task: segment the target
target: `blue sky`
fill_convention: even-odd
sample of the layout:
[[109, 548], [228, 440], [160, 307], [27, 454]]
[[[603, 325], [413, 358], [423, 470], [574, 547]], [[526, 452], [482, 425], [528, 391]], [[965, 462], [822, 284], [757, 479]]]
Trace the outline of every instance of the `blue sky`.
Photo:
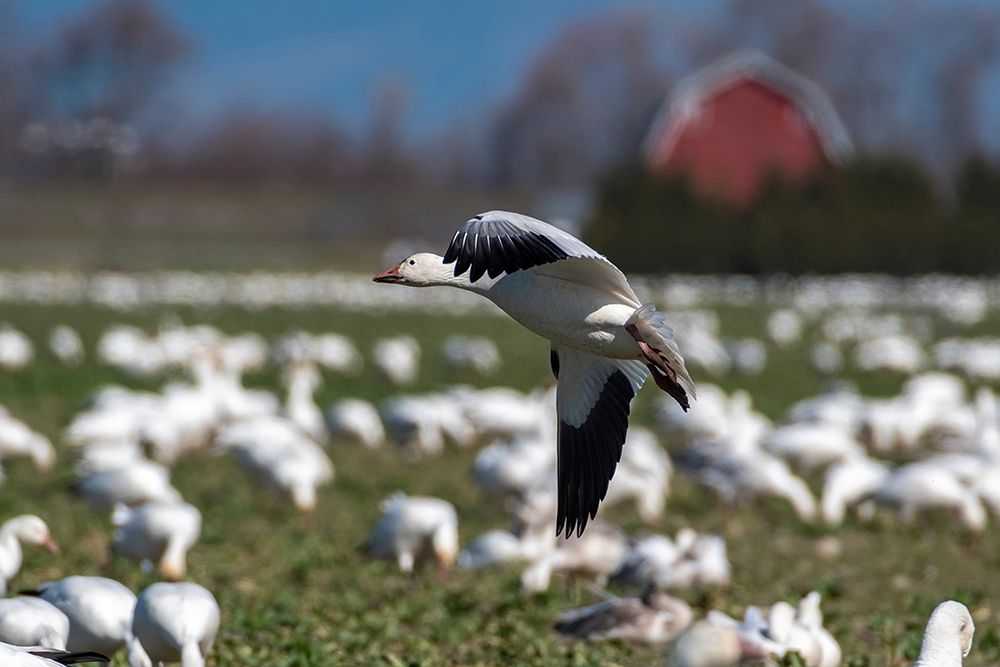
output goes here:
[[[205, 116], [249, 100], [261, 106], [305, 106], [327, 110], [352, 128], [363, 126], [375, 89], [384, 81], [403, 80], [409, 92], [409, 130], [418, 136], [441, 130], [457, 118], [465, 120], [509, 94], [534, 56], [569, 20], [624, 7], [662, 8], [665, 2], [596, 0], [507, 0], [503, 2], [448, 0], [426, 2], [299, 0], [292, 2], [267, 2], [252, 0], [179, 0], [155, 3], [191, 37], [196, 51], [176, 82], [176, 89], [194, 113]], [[67, 18], [86, 9], [91, 0], [22, 1], [15, 4], [18, 15], [37, 34], [54, 29]], [[670, 4], [672, 10], [688, 12], [719, 3], [684, 0]]]
[[[304, 108], [333, 116], [350, 130], [365, 128], [374, 92], [384, 82], [403, 81], [409, 94], [407, 133], [412, 137], [426, 137], [447, 130], [453, 122], [472, 123], [510, 95], [533, 59], [568, 22], [630, 7], [646, 9], [668, 21], [690, 16], [709, 16], [727, 5], [725, 0], [510, 0], [501, 2], [472, 0], [288, 0], [281, 2], [254, 0], [152, 0], [192, 40], [194, 52], [173, 83], [172, 93], [183, 101], [184, 111], [206, 120], [238, 104], [261, 108]], [[39, 40], [72, 16], [82, 12], [99, 0], [12, 0], [16, 14]], [[991, 76], [983, 106], [985, 119], [1000, 118], [1000, 67]], [[845, 0], [851, 10], [875, 21], [885, 6], [865, 0]], [[924, 0], [918, 4], [945, 6], [988, 5], [994, 0]], [[993, 132], [983, 132], [987, 142], [996, 145], [999, 140]], [[914, 62], [902, 66], [912, 73]], [[919, 104], [908, 107], [921, 114]]]

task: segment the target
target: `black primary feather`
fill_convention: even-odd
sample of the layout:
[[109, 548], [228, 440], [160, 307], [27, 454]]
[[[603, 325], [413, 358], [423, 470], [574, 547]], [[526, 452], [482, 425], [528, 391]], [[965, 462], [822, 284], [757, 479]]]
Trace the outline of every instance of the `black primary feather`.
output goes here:
[[84, 663], [92, 662], [109, 663], [108, 657], [96, 652], [70, 652], [51, 650], [32, 650], [28, 652], [35, 656], [52, 660], [63, 665], [74, 665]]
[[563, 423], [559, 424], [557, 468], [558, 480], [557, 536], [564, 533], [568, 539], [575, 530], [577, 537], [582, 534], [589, 520], [595, 517], [600, 503], [606, 495], [609, 483], [620, 460], [627, 430], [631, 401], [635, 393], [628, 379], [622, 371], [615, 371], [608, 378], [600, 395], [584, 423], [577, 428]]
[[469, 280], [474, 283], [484, 275], [495, 278], [504, 273], [508, 274], [565, 259], [570, 256], [554, 240], [540, 233], [520, 228], [507, 220], [497, 219], [483, 220], [478, 216], [463, 224], [456, 233], [443, 258], [443, 264], [455, 263], [454, 275], [459, 276], [470, 270]]

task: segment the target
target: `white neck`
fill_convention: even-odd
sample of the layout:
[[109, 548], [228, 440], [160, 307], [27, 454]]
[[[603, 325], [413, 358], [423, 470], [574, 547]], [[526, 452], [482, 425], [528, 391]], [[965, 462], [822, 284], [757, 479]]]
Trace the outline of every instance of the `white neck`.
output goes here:
[[7, 524], [0, 526], [0, 542], [9, 543], [11, 542], [19, 544], [19, 539], [17, 533], [17, 527], [8, 522]]
[[925, 631], [919, 655], [913, 667], [960, 667], [963, 662], [963, 649], [960, 636], [955, 632], [949, 632], [930, 622]]
[[13, 577], [20, 568], [23, 558], [23, 553], [19, 538], [12, 529], [0, 529], [0, 578], [9, 577]]
[[313, 379], [304, 373], [296, 373], [289, 384], [287, 400], [287, 405], [299, 405], [312, 403], [314, 398], [314, 386]]
[[425, 278], [426, 282], [420, 286], [450, 286], [475, 292], [485, 292], [492, 285], [494, 281], [485, 276], [473, 284], [469, 280], [469, 275], [468, 271], [459, 276], [454, 275], [455, 264], [443, 264], [443, 256], [440, 263], [425, 267], [429, 273]]

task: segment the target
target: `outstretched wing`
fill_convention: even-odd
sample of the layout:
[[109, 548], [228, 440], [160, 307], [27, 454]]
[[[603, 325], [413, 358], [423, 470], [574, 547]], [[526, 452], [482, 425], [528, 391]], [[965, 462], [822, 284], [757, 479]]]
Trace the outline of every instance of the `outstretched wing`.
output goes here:
[[491, 211], [476, 216], [459, 227], [443, 258], [445, 264], [455, 263], [454, 275], [459, 276], [468, 271], [470, 282], [474, 283], [485, 275], [492, 279], [520, 271], [533, 269], [550, 276], [575, 281], [619, 294], [627, 301], [639, 302], [622, 272], [602, 255], [577, 238], [545, 222], [520, 214], [503, 211]]
[[70, 652], [40, 648], [36, 649], [33, 648], [27, 651], [32, 655], [49, 660], [62, 665], [71, 665], [94, 662], [109, 663], [109, 658], [99, 653], [93, 652]]
[[558, 428], [558, 486], [557, 535], [564, 531], [568, 538], [574, 531], [581, 536], [588, 521], [595, 516], [620, 459], [627, 429], [631, 401], [645, 380], [648, 371], [642, 362], [604, 358], [571, 348], [559, 346], [553, 349], [553, 367], [558, 369], [557, 400]]

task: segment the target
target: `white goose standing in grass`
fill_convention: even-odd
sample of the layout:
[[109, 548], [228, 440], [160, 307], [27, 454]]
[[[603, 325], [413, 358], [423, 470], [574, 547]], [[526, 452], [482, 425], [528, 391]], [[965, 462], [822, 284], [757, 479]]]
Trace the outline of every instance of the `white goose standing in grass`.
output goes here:
[[294, 360], [288, 365], [287, 373], [288, 391], [285, 412], [290, 420], [312, 439], [321, 444], [328, 440], [329, 434], [323, 413], [314, 401], [314, 393], [322, 383], [322, 378], [314, 363], [304, 360]]
[[[161, 464], [143, 458], [131, 459], [119, 449], [117, 465], [106, 469], [89, 470], [86, 463], [77, 467], [82, 476], [76, 487], [90, 505], [98, 511], [111, 511], [118, 505], [137, 506], [149, 502], [158, 502], [181, 501], [181, 495], [172, 485], [170, 479], [170, 470]], [[105, 462], [97, 461], [98, 466]]]
[[24, 423], [9, 415], [4, 409], [0, 406], [0, 460], [15, 456], [27, 456], [31, 458], [39, 471], [50, 471], [55, 464], [56, 460], [56, 453], [49, 439], [41, 434], [34, 431]]
[[20, 515], [5, 522], [0, 528], [0, 595], [6, 594], [7, 582], [14, 578], [20, 570], [23, 560], [22, 544], [28, 544], [41, 546], [53, 553], [59, 553], [58, 546], [51, 536], [48, 526], [42, 519], [34, 515]]
[[666, 643], [673, 640], [690, 625], [693, 615], [691, 608], [684, 601], [651, 588], [645, 591], [641, 597], [619, 597], [604, 593], [604, 600], [595, 604], [566, 612], [557, 619], [555, 629], [559, 634], [591, 641], [613, 639], [628, 640], [648, 644]]
[[938, 605], [932, 613], [926, 626], [919, 655], [913, 667], [961, 667], [963, 660], [971, 650], [975, 627], [968, 609], [962, 604], [951, 599]]
[[65, 648], [74, 651], [94, 651], [106, 655], [113, 655], [124, 646], [131, 633], [131, 620], [137, 597], [128, 587], [117, 581], [99, 576], [70, 576], [61, 580], [45, 583], [38, 587], [38, 594], [42, 599], [58, 608], [69, 619], [69, 633]]
[[180, 662], [181, 667], [204, 667], [205, 659], [213, 644], [220, 625], [220, 609], [214, 597], [205, 587], [190, 582], [162, 583], [149, 585], [138, 597], [132, 621], [132, 634], [128, 642], [128, 654], [130, 667], [152, 667], [166, 663]]
[[151, 569], [155, 562], [165, 579], [178, 580], [185, 577], [187, 551], [197, 542], [201, 531], [201, 515], [197, 508], [183, 501], [148, 502], [135, 508], [120, 506], [115, 509], [112, 519], [116, 528], [113, 539], [114, 552], [141, 563], [145, 569]]
[[404, 573], [411, 573], [421, 561], [431, 558], [435, 561], [439, 572], [444, 572], [451, 567], [457, 557], [459, 544], [457, 515], [453, 505], [447, 501], [430, 497], [410, 497], [398, 491], [381, 503], [382, 517], [373, 530], [364, 546], [368, 554], [377, 559], [394, 560]]
[[552, 342], [551, 367], [559, 382], [557, 405], [559, 428], [557, 533], [582, 533], [589, 519], [594, 517], [621, 456], [631, 401], [645, 380], [648, 368], [657, 384], [687, 410], [696, 393], [670, 329], [651, 303], [643, 306], [622, 272], [603, 256], [574, 237], [546, 223], [514, 212], [492, 211], [476, 216], [459, 227], [444, 257], [429, 253], [417, 253], [374, 277], [374, 281], [415, 286], [450, 286], [482, 294], [522, 325]]
[[66, 650], [70, 627], [69, 619], [63, 612], [50, 603], [38, 597], [18, 596], [0, 599], [0, 641], [19, 646], [38, 646], [51, 649]]

